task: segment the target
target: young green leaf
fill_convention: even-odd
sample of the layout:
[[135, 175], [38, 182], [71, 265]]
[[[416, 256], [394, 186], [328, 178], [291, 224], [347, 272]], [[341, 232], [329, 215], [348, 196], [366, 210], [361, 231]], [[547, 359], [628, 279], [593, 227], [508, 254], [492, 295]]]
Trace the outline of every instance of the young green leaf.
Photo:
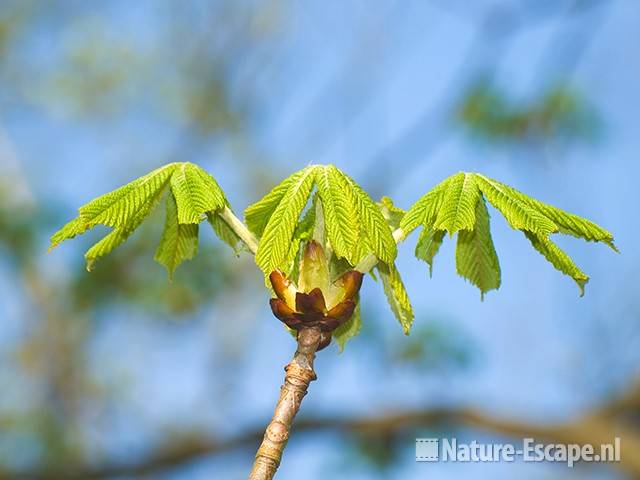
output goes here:
[[79, 209], [80, 219], [88, 229], [100, 224], [123, 230], [131, 230], [138, 218], [139, 212], [144, 209], [149, 199], [156, 198], [162, 193], [176, 168], [179, 164], [173, 163], [157, 169], [113, 191], [95, 199]]
[[340, 179], [343, 183], [343, 185], [354, 199], [362, 227], [369, 241], [369, 245], [378, 259], [388, 264], [393, 263], [397, 255], [397, 247], [391, 231], [380, 209], [365, 191], [352, 179], [344, 173], [337, 170], [336, 180]]
[[459, 237], [456, 253], [457, 271], [480, 289], [483, 294], [500, 286], [500, 267], [490, 234], [489, 220], [485, 199], [500, 211], [512, 228], [523, 231], [538, 251], [559, 270], [575, 279], [582, 291], [588, 277], [576, 267], [572, 260], [547, 238], [551, 233], [560, 232], [591, 241], [604, 242], [616, 251], [612, 234], [590, 221], [534, 199], [511, 187], [483, 175], [474, 173], [460, 173], [446, 179], [414, 204], [402, 219], [400, 226], [406, 235], [422, 224], [424, 229], [416, 247], [416, 256], [429, 264], [431, 270], [433, 259], [442, 241], [443, 231], [458, 232]]
[[508, 189], [503, 188], [501, 184], [481, 175], [475, 175], [479, 188], [488, 201], [497, 209], [501, 212], [512, 228], [525, 231], [528, 231], [542, 235], [546, 235], [558, 231], [558, 227], [552, 220], [548, 218], [542, 213], [523, 202], [516, 196], [512, 195]]
[[414, 318], [413, 310], [407, 293], [399, 273], [394, 263], [390, 265], [378, 263], [377, 267], [387, 299], [392, 311], [402, 326], [405, 335], [409, 335]]
[[426, 227], [421, 231], [415, 250], [415, 256], [419, 259], [425, 261], [429, 266], [429, 273], [432, 277], [433, 267], [433, 259], [438, 252], [446, 232], [443, 230], [435, 230], [431, 227]]
[[210, 175], [194, 164], [186, 162], [177, 166], [171, 178], [171, 189], [176, 201], [178, 220], [179, 224], [198, 224], [203, 220], [206, 213], [216, 211], [226, 206], [226, 199], [218, 184]]
[[442, 205], [439, 210], [433, 226], [437, 230], [445, 230], [451, 235], [461, 230], [472, 230], [475, 222], [475, 208], [480, 196], [480, 193], [475, 181], [473, 174], [461, 172], [449, 178], [447, 189], [442, 200]]
[[[165, 165], [115, 190], [93, 200], [79, 209], [79, 216], [64, 226], [51, 237], [50, 250], [65, 240], [83, 233], [99, 224], [112, 227], [112, 231], [88, 250], [85, 256], [87, 260], [87, 269], [91, 268], [96, 259], [109, 253], [127, 239], [151, 213], [166, 190], [170, 187], [171, 192], [167, 201], [167, 223], [155, 258], [168, 268], [170, 275], [180, 262], [193, 256], [197, 249], [197, 224], [206, 217], [214, 214], [228, 205], [223, 192], [213, 178], [198, 166], [185, 162]], [[218, 223], [216, 231], [225, 240], [232, 241], [230, 229]]]
[[[379, 206], [375, 204], [364, 190], [349, 177], [334, 166], [310, 166], [290, 176], [261, 200], [245, 210], [246, 221], [252, 231], [264, 237], [260, 243], [265, 245], [260, 254], [260, 247], [256, 259], [260, 268], [271, 268], [279, 262], [282, 269], [285, 265], [282, 248], [290, 251], [291, 232], [299, 218], [295, 214], [305, 206], [296, 203], [298, 199], [292, 192], [302, 187], [303, 192], [307, 197], [316, 185], [323, 210], [326, 235], [331, 251], [354, 266], [363, 258], [371, 253], [382, 261], [393, 261], [397, 253], [395, 240]], [[276, 243], [264, 242], [264, 238], [267, 234], [280, 240]], [[293, 222], [283, 221], [282, 215]], [[286, 205], [293, 200], [292, 207]], [[275, 222], [276, 214], [280, 215]]]
[[313, 187], [316, 167], [310, 166], [302, 170], [298, 176], [290, 183], [280, 202], [271, 215], [262, 235], [256, 255], [256, 262], [266, 276], [275, 269], [285, 269], [292, 239], [302, 211], [307, 203]]
[[318, 167], [316, 182], [323, 209], [326, 233], [334, 252], [338, 257], [347, 259], [351, 263], [355, 265], [354, 248], [357, 241], [360, 224], [355, 197], [349, 192], [349, 188], [342, 179], [339, 171], [332, 165]]
[[247, 226], [251, 232], [258, 236], [262, 236], [265, 228], [275, 210], [281, 202], [283, 197], [291, 185], [299, 179], [304, 174], [306, 169], [303, 169], [294, 173], [284, 180], [260, 200], [246, 208], [244, 213]]
[[316, 229], [317, 221], [321, 221], [318, 217], [318, 211], [322, 209], [318, 204], [317, 194], [314, 196], [310, 206], [295, 229], [288, 254], [285, 266], [282, 270], [287, 273], [290, 278], [298, 278], [299, 271], [299, 267], [302, 251], [303, 242], [312, 238]]
[[426, 194], [419, 199], [407, 212], [400, 223], [400, 227], [407, 235], [420, 226], [429, 227], [433, 225], [440, 210], [446, 192], [448, 188], [451, 176], [439, 184]]
[[126, 227], [116, 228], [91, 247], [85, 254], [86, 266], [87, 270], [91, 271], [96, 260], [112, 251], [127, 240], [131, 234], [135, 231], [156, 206], [163, 193], [163, 189], [157, 191], [155, 195], [147, 199], [145, 203], [140, 207], [133, 218], [129, 222]]
[[554, 243], [546, 237], [530, 232], [523, 232], [529, 240], [534, 248], [540, 253], [558, 270], [574, 279], [580, 290], [581, 297], [584, 295], [584, 287], [590, 278], [580, 270], [575, 264], [571, 258]]
[[554, 222], [557, 226], [560, 232], [566, 234], [590, 241], [602, 242], [606, 244], [615, 251], [618, 251], [613, 242], [613, 235], [609, 232], [593, 222], [542, 202], [526, 195], [519, 191], [502, 183], [479, 174], [475, 174], [493, 185], [498, 186], [512, 197], [525, 204], [531, 208], [536, 210]]
[[392, 230], [394, 230], [400, 227], [400, 223], [405, 215], [406, 213], [404, 210], [395, 206], [392, 199], [387, 196], [383, 196], [380, 201], [378, 205], [381, 210], [384, 217]]
[[179, 222], [179, 213], [176, 199], [172, 194], [167, 195], [165, 224], [163, 233], [155, 254], [155, 260], [166, 268], [171, 279], [175, 270], [184, 260], [192, 259], [196, 255], [198, 247], [198, 224], [189, 223], [185, 224]]
[[86, 267], [87, 271], [91, 271], [96, 260], [101, 257], [109, 253], [121, 244], [125, 242], [132, 232], [131, 231], [127, 232], [117, 229], [115, 229], [108, 234], [90, 248], [85, 254]]
[[475, 223], [472, 230], [461, 230], [458, 234], [456, 253], [456, 263], [457, 273], [468, 280], [481, 290], [481, 297], [490, 290], [499, 288], [501, 281], [501, 272], [490, 231], [489, 216], [484, 199], [481, 198], [476, 204]]
[[84, 222], [81, 217], [77, 217], [66, 224], [59, 230], [53, 234], [50, 240], [50, 244], [49, 251], [53, 250], [58, 245], [65, 240], [73, 238], [78, 235], [82, 234], [89, 228]]

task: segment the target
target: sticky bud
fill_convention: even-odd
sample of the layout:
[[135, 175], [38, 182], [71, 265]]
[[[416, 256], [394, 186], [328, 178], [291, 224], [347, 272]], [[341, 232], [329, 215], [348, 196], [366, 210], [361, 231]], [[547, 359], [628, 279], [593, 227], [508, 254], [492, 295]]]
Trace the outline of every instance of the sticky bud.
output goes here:
[[[332, 332], [351, 318], [356, 306], [356, 298], [362, 284], [363, 274], [356, 271], [348, 271], [332, 284], [329, 284], [329, 277], [327, 261], [323, 248], [320, 244], [311, 240], [305, 247], [303, 257], [300, 264], [299, 289], [295, 288], [294, 284], [279, 270], [274, 270], [269, 277], [277, 298], [272, 298], [270, 302], [273, 314], [290, 328], [297, 331], [307, 328], [318, 328], [322, 333], [322, 341], [320, 347], [324, 349], [330, 342]], [[330, 298], [330, 304], [326, 302]]]
[[281, 270], [273, 270], [269, 276], [270, 281], [276, 296], [292, 309], [295, 308], [296, 296], [297, 291]]

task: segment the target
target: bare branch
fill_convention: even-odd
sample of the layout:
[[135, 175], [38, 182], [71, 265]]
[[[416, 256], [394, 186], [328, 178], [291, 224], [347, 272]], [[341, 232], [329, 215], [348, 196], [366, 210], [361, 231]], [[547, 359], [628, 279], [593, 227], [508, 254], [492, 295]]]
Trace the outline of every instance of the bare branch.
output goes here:
[[[543, 442], [589, 444], [598, 445], [612, 442], [615, 436], [621, 437], [621, 462], [612, 465], [628, 473], [634, 478], [640, 477], [640, 430], [628, 422], [621, 421], [618, 414], [626, 413], [629, 409], [637, 411], [637, 387], [633, 388], [619, 400], [615, 400], [570, 422], [541, 424], [497, 416], [473, 409], [433, 409], [405, 411], [358, 418], [332, 417], [303, 418], [297, 421], [295, 427], [297, 433], [316, 433], [322, 431], [338, 431], [348, 434], [370, 434], [411, 432], [423, 427], [438, 425], [456, 425], [490, 431], [513, 437], [530, 437]], [[18, 473], [0, 472], [0, 480], [64, 480], [99, 479], [117, 476], [136, 476], [155, 473], [209, 456], [221, 454], [232, 450], [253, 448], [260, 440], [262, 429], [255, 429], [226, 440], [219, 440], [212, 438], [196, 438], [161, 449], [136, 463], [124, 464], [111, 464], [96, 468], [77, 466], [64, 471], [35, 471]], [[412, 432], [406, 438], [413, 437]]]
[[292, 422], [298, 411], [311, 381], [315, 380], [316, 376], [313, 366], [315, 355], [321, 340], [321, 333], [319, 329], [307, 328], [298, 331], [298, 347], [292, 360], [285, 368], [285, 381], [271, 421], [266, 429], [262, 442], [257, 452], [249, 480], [271, 480], [275, 474], [281, 460], [283, 452], [289, 438]]

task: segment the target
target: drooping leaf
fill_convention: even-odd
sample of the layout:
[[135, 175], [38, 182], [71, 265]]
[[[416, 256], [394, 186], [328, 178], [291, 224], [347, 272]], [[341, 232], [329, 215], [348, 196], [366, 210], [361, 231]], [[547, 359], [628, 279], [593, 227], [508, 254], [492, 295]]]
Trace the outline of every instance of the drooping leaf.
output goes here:
[[384, 291], [392, 311], [402, 326], [405, 335], [409, 335], [414, 318], [413, 310], [407, 293], [399, 273], [394, 263], [390, 265], [379, 263], [377, 267], [383, 286]]
[[[167, 221], [171, 220], [165, 228], [156, 257], [172, 273], [176, 266], [184, 259], [191, 258], [197, 249], [197, 223], [228, 205], [223, 192], [213, 178], [198, 166], [185, 162], [165, 165], [113, 191], [94, 199], [79, 209], [79, 216], [64, 226], [51, 237], [51, 249], [67, 239], [72, 238], [100, 224], [114, 229], [86, 252], [87, 268], [91, 268], [96, 259], [109, 253], [125, 241], [142, 223], [151, 213], [164, 193], [170, 188], [167, 204]], [[219, 224], [217, 232], [221, 235], [230, 235], [229, 230], [224, 230], [224, 225]], [[181, 227], [177, 229], [173, 223], [175, 213], [175, 223]], [[182, 228], [182, 225], [192, 225], [188, 228]]]
[[165, 190], [163, 189], [157, 189], [154, 194], [145, 200], [144, 204], [140, 205], [135, 214], [124, 227], [120, 227], [116, 228], [91, 247], [85, 254], [86, 266], [87, 270], [91, 271], [96, 260], [101, 257], [106, 255], [125, 242], [147, 217], [156, 206]]
[[275, 269], [286, 269], [286, 263], [291, 246], [292, 239], [302, 211], [307, 203], [314, 184], [315, 166], [309, 166], [302, 170], [300, 175], [292, 181], [270, 218], [263, 232], [256, 255], [256, 262], [266, 276]]
[[525, 236], [529, 239], [534, 248], [540, 253], [558, 270], [574, 279], [580, 290], [581, 296], [584, 295], [584, 287], [590, 278], [580, 270], [575, 264], [571, 258], [554, 243], [546, 237], [530, 232], [524, 232]]
[[438, 252], [446, 232], [443, 230], [435, 230], [431, 227], [426, 227], [421, 231], [415, 250], [415, 256], [419, 259], [425, 261], [429, 266], [429, 274], [432, 275], [433, 269], [433, 259]]
[[354, 267], [364, 258], [369, 255], [376, 255], [374, 250], [368, 237], [365, 232], [364, 228], [362, 228], [359, 233], [354, 252], [353, 256], [355, 261], [352, 264]]
[[536, 210], [548, 218], [556, 224], [560, 232], [590, 241], [603, 242], [616, 251], [617, 250], [613, 242], [613, 235], [603, 228], [593, 222], [574, 214], [565, 211], [530, 197], [515, 189], [495, 180], [476, 174], [485, 180], [499, 186], [504, 192], [508, 192], [511, 197], [517, 199], [531, 208]]
[[226, 203], [225, 196], [216, 181], [208, 174], [199, 167], [189, 162], [185, 162], [177, 166], [171, 178], [171, 189], [176, 201], [179, 224], [197, 224], [204, 220], [206, 212], [214, 212], [224, 207]]
[[439, 210], [433, 226], [436, 230], [445, 230], [451, 235], [461, 230], [469, 230], [473, 229], [475, 218], [475, 209], [480, 193], [475, 181], [474, 175], [467, 173], [461, 172], [449, 178], [447, 190], [444, 195], [441, 208]]
[[318, 167], [316, 179], [319, 194], [322, 204], [326, 232], [334, 252], [338, 257], [347, 259], [350, 263], [355, 264], [354, 249], [360, 227], [357, 205], [354, 195], [350, 195], [349, 189], [341, 177], [339, 171], [332, 165]]
[[96, 260], [101, 257], [107, 254], [126, 241], [132, 232], [126, 232], [116, 229], [115, 229], [93, 245], [85, 254], [86, 267], [87, 271], [91, 271]]
[[150, 198], [157, 197], [165, 188], [178, 164], [173, 163], [157, 169], [113, 191], [95, 199], [79, 209], [80, 219], [88, 229], [100, 224], [125, 230], [130, 230], [140, 210], [144, 208]]
[[163, 233], [155, 254], [155, 260], [166, 268], [171, 279], [175, 270], [183, 261], [191, 259], [196, 255], [198, 247], [198, 224], [186, 223], [179, 223], [179, 213], [176, 200], [172, 194], [167, 195], [165, 224]]
[[[459, 173], [443, 181], [422, 197], [407, 212], [400, 225], [406, 235], [419, 226], [424, 228], [416, 247], [416, 256], [426, 261], [430, 267], [442, 241], [443, 232], [447, 230], [451, 234], [457, 231], [459, 236], [456, 254], [457, 271], [480, 289], [483, 295], [488, 290], [498, 288], [500, 284], [500, 271], [498, 259], [491, 240], [488, 214], [485, 200], [492, 204], [506, 219], [512, 228], [523, 231], [535, 247], [559, 270], [573, 277], [582, 289], [588, 278], [573, 263], [571, 259], [547, 238], [550, 234], [560, 232], [591, 241], [604, 242], [616, 251], [612, 234], [593, 222], [534, 199], [511, 187], [483, 175], [475, 173]], [[470, 212], [472, 204], [475, 211]]]
[[344, 347], [349, 340], [359, 334], [361, 329], [362, 324], [360, 302], [359, 295], [356, 298], [356, 306], [352, 317], [346, 322], [334, 330], [333, 336], [339, 348], [340, 352], [344, 351]]
[[284, 180], [260, 200], [246, 208], [244, 213], [247, 226], [251, 232], [258, 236], [262, 236], [264, 230], [272, 215], [292, 183], [296, 182], [301, 176], [305, 174], [305, 169], [294, 173]]
[[397, 247], [391, 231], [380, 209], [370, 197], [356, 182], [343, 172], [337, 171], [336, 179], [341, 179], [355, 201], [362, 228], [367, 237], [369, 245], [373, 252], [379, 260], [385, 263], [393, 263], [397, 255]]
[[77, 217], [66, 224], [59, 230], [53, 234], [50, 240], [50, 244], [49, 251], [53, 250], [58, 245], [65, 240], [70, 239], [85, 232], [89, 227], [85, 224], [81, 217]]
[[[310, 206], [296, 227], [294, 232], [285, 267], [283, 271], [287, 273], [291, 278], [298, 278], [300, 261], [301, 259], [303, 242], [307, 241], [314, 238], [314, 234], [317, 229], [316, 222], [322, 221], [322, 208], [317, 199], [317, 193], [313, 198]], [[323, 243], [322, 239], [318, 239], [322, 245]]]
[[461, 230], [458, 234], [456, 253], [456, 265], [457, 273], [479, 288], [482, 297], [490, 290], [499, 288], [501, 281], [501, 272], [490, 231], [489, 216], [484, 199], [481, 198], [476, 204], [475, 223], [472, 230]]
[[446, 192], [448, 188], [451, 176], [439, 184], [426, 194], [421, 197], [407, 212], [400, 223], [400, 227], [407, 235], [419, 226], [429, 227], [433, 225], [440, 210]]
[[391, 198], [387, 196], [383, 196], [378, 204], [387, 222], [392, 230], [394, 230], [400, 227], [400, 223], [405, 215], [406, 213], [404, 210], [396, 206]]
[[484, 176], [476, 175], [479, 187], [486, 199], [497, 209], [501, 212], [512, 228], [520, 230], [533, 232], [542, 235], [546, 235], [558, 231], [557, 225], [543, 214], [521, 201], [518, 197], [511, 195], [511, 192], [500, 184]]

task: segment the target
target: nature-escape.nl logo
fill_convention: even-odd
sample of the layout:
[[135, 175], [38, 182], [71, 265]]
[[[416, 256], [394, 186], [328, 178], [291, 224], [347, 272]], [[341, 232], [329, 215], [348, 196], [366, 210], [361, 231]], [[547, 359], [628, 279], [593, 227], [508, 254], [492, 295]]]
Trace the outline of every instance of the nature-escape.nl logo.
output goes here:
[[572, 468], [576, 462], [620, 462], [620, 438], [616, 437], [612, 443], [598, 445], [586, 444], [548, 444], [537, 442], [532, 438], [524, 438], [521, 444], [517, 445], [513, 443], [481, 443], [474, 440], [468, 443], [458, 442], [456, 438], [416, 438], [416, 461], [427, 462], [512, 462], [519, 459], [525, 462], [561, 462]]

